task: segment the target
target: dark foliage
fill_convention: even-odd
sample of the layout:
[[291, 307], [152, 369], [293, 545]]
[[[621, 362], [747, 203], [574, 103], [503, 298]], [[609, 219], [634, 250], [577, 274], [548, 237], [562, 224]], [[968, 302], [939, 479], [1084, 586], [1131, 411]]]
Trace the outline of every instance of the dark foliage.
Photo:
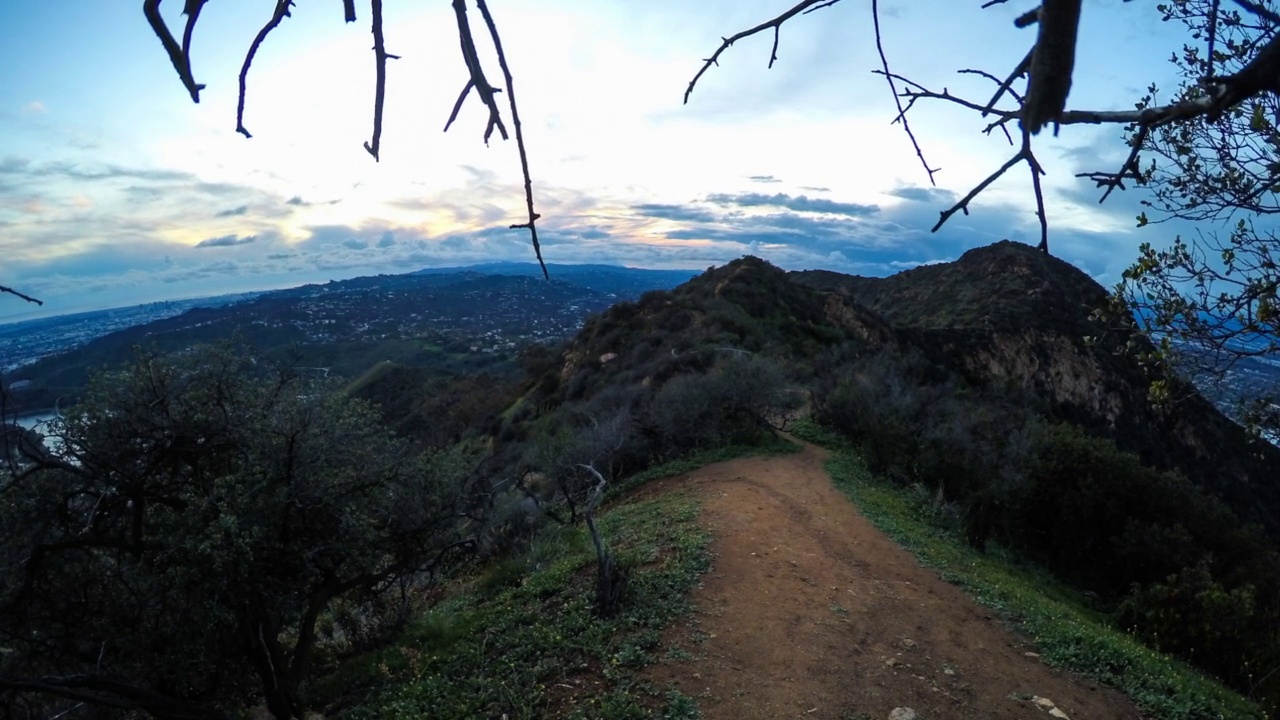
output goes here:
[[51, 697], [147, 713], [162, 718], [209, 717], [235, 708], [259, 693], [277, 718], [301, 717], [306, 702], [304, 684], [317, 656], [319, 620], [342, 602], [368, 616], [379, 598], [403, 581], [424, 580], [471, 543], [465, 528], [465, 490], [448, 464], [409, 454], [365, 404], [283, 371], [270, 372], [225, 348], [168, 357], [144, 354], [122, 372], [97, 377], [80, 406], [52, 428], [62, 448], [13, 479], [0, 499], [5, 531], [0, 549], [0, 699], [12, 713], [56, 711]]

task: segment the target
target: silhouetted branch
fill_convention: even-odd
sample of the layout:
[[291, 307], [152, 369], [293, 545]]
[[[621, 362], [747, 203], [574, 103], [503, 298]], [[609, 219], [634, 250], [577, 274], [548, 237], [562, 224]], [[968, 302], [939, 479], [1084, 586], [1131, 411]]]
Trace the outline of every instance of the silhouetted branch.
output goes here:
[[1079, 173], [1075, 177], [1086, 177], [1096, 182], [1097, 186], [1107, 188], [1098, 203], [1103, 203], [1116, 188], [1124, 190], [1124, 180], [1128, 178], [1138, 182], [1141, 178], [1138, 162], [1139, 152], [1149, 136], [1150, 126], [1144, 125], [1139, 128], [1138, 134], [1131, 140], [1131, 152], [1118, 171], [1113, 173], [1101, 172]]
[[[196, 83], [193, 77], [190, 65], [189, 57], [182, 47], [177, 43], [160, 13], [161, 0], [144, 0], [144, 14], [153, 31], [160, 40], [182, 82], [189, 92], [193, 102], [199, 103], [199, 93], [205, 86]], [[189, 15], [188, 26], [188, 36], [194, 25], [195, 19]]]
[[386, 63], [388, 59], [398, 59], [398, 56], [387, 53], [385, 47], [383, 29], [382, 0], [371, 0], [372, 26], [372, 31], [374, 38], [375, 65], [376, 69], [373, 132], [371, 142], [364, 143], [364, 148], [375, 160], [379, 162], [380, 143], [385, 95], [386, 73]]
[[976, 186], [965, 196], [948, 209], [940, 213], [940, 218], [930, 231], [936, 232], [957, 212], [962, 212], [968, 216], [968, 204], [993, 182], [1015, 165], [1027, 158], [1027, 146], [1024, 142], [1023, 148], [996, 171]]
[[190, 52], [190, 48], [193, 32], [201, 11], [207, 0], [186, 0], [186, 4], [184, 9], [184, 13], [187, 17], [183, 35], [182, 50], [183, 55], [189, 66]]
[[901, 122], [904, 130], [908, 136], [923, 167], [928, 175], [931, 185], [937, 186], [934, 176], [938, 169], [929, 166], [907, 120], [894, 79], [894, 75], [890, 71], [887, 59], [883, 47], [878, 8], [878, 0], [872, 0], [872, 10], [874, 30], [877, 50], [882, 64], [883, 74], [890, 88], [898, 109], [898, 114], [894, 122]]
[[715, 51], [711, 57], [706, 59], [702, 67], [690, 82], [685, 92], [683, 103], [687, 104], [697, 82], [710, 67], [717, 64], [719, 56], [737, 41], [771, 28], [774, 30], [774, 39], [768, 67], [771, 68], [777, 58], [777, 51], [780, 29], [783, 23], [795, 16], [802, 13], [827, 7], [837, 4], [841, 0], [803, 0], [787, 11], [770, 20], [727, 38], [723, 38], [721, 46]]
[[0, 286], [0, 293], [5, 293], [14, 295], [28, 302], [43, 306], [43, 302], [40, 300], [8, 287]]
[[1038, 14], [1039, 31], [1028, 70], [1028, 84], [1022, 108], [1022, 122], [1033, 135], [1047, 124], [1053, 122], [1062, 114], [1071, 86], [1082, 0], [1044, 0]]
[[272, 17], [259, 32], [251, 44], [246, 54], [239, 77], [239, 92], [236, 118], [237, 123], [236, 131], [247, 138], [253, 137], [243, 124], [243, 117], [245, 106], [247, 86], [247, 77], [254, 58], [259, 48], [266, 38], [282, 21], [286, 17], [290, 17], [290, 7], [294, 4], [292, 0], [278, 0]]
[[357, 20], [354, 0], [343, 0], [344, 6], [344, 18], [345, 22], [350, 23], [354, 22]]
[[1036, 212], [1041, 231], [1041, 238], [1037, 248], [1046, 253], [1049, 253], [1048, 240], [1048, 228], [1046, 211], [1040, 176], [1045, 172], [1031, 150], [1030, 135], [1024, 128], [1023, 133], [1023, 148], [1026, 156], [1025, 158], [1031, 174], [1033, 189], [1036, 201]]
[[527, 223], [510, 225], [511, 229], [527, 228], [530, 232], [531, 242], [545, 279], [549, 279], [549, 274], [541, 253], [540, 245], [537, 234], [536, 221], [541, 217], [535, 210], [531, 176], [517, 105], [512, 76], [495, 22], [487, 6], [486, 0], [476, 0], [477, 5], [482, 14], [490, 33], [504, 78], [523, 175], [528, 217]]
[[997, 90], [987, 104], [983, 113], [984, 117], [989, 114], [996, 104], [1007, 91], [1021, 105], [1024, 99], [1012, 89], [1012, 83], [1026, 72], [1030, 64], [1034, 50], [1032, 48], [1016, 66], [1003, 82], [998, 82]]
[[499, 91], [490, 85], [484, 74], [467, 16], [465, 0], [453, 0], [452, 4], [457, 20], [462, 53], [469, 72], [469, 81], [460, 96], [449, 121], [446, 125], [447, 130], [470, 89], [474, 87], [482, 101], [489, 110], [489, 118], [484, 135], [486, 145], [496, 127], [504, 141], [508, 138], [508, 133], [501, 119], [500, 112], [494, 95]]
[[1273, 23], [1280, 24], [1280, 15], [1264, 6], [1250, 0], [1235, 0], [1237, 4], [1253, 14], [1268, 20]]

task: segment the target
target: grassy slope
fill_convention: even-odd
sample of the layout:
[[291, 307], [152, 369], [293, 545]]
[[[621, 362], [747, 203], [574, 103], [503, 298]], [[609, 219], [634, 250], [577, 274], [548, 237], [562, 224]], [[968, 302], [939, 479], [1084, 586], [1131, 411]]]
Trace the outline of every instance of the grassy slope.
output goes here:
[[1034, 641], [1045, 662], [1086, 675], [1118, 688], [1153, 716], [1166, 720], [1237, 720], [1266, 717], [1259, 707], [1178, 661], [1154, 651], [1109, 624], [1106, 616], [1090, 609], [1081, 594], [1057, 582], [1046, 573], [1022, 566], [999, 552], [980, 553], [966, 545], [961, 538], [931, 523], [928, 505], [908, 490], [876, 478], [866, 467], [858, 453], [837, 436], [807, 422], [796, 429], [796, 435], [834, 450], [827, 469], [836, 487], [849, 497], [864, 515], [926, 565], [937, 569], [943, 578], [967, 590], [978, 602], [997, 610], [1019, 630]]
[[[699, 717], [693, 700], [674, 691], [649, 686], [637, 680], [636, 670], [659, 659], [652, 655], [663, 630], [690, 610], [688, 595], [709, 566], [708, 535], [698, 524], [699, 504], [679, 490], [640, 501], [618, 500], [601, 518], [602, 531], [623, 565], [631, 569], [626, 604], [620, 616], [606, 621], [593, 615], [595, 555], [582, 527], [549, 527], [540, 533], [526, 554], [497, 561], [479, 575], [460, 584], [458, 592], [414, 620], [393, 646], [349, 661], [310, 688], [317, 705], [333, 718], [539, 718], [549, 716], [611, 720], [654, 717], [676, 719]], [[750, 454], [787, 452], [799, 449], [792, 443], [780, 443], [758, 447], [721, 448], [660, 466], [628, 479], [620, 488], [632, 489], [649, 480], [684, 473], [708, 464]]]

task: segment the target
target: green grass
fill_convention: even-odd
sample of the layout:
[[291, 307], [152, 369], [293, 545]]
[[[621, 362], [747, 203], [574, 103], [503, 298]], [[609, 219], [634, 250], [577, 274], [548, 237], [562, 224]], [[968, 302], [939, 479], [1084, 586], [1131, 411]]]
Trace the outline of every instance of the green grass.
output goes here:
[[955, 533], [930, 523], [930, 511], [917, 494], [883, 481], [868, 470], [857, 451], [833, 433], [812, 423], [803, 423], [793, 431], [799, 437], [825, 446], [834, 451], [826, 467], [836, 487], [849, 497], [870, 521], [946, 579], [968, 591], [978, 602], [995, 609], [1032, 640], [1045, 663], [1084, 674], [1119, 689], [1152, 716], [1168, 720], [1192, 720], [1265, 718], [1260, 707], [1181, 663], [1147, 647], [1109, 624], [1108, 617], [1089, 608], [1079, 593], [1053, 579], [1048, 573], [1016, 564], [1014, 558], [997, 550], [984, 554], [969, 547]]
[[[620, 616], [606, 621], [593, 615], [595, 554], [584, 528], [552, 526], [541, 531], [525, 554], [495, 561], [458, 592], [415, 619], [391, 647], [348, 661], [309, 688], [312, 702], [328, 716], [361, 720], [368, 718], [542, 718], [552, 714], [583, 720], [620, 720], [658, 717], [671, 720], [695, 720], [700, 717], [694, 700], [672, 689], [654, 687], [640, 679], [637, 671], [655, 661], [662, 631], [691, 610], [689, 594], [709, 567], [708, 534], [698, 525], [699, 505], [679, 491], [641, 502], [620, 501], [600, 517], [602, 532], [631, 577]], [[628, 489], [658, 478], [685, 473], [711, 463], [752, 454], [794, 452], [799, 447], [778, 438], [758, 446], [718, 448], [653, 468], [620, 484]]]

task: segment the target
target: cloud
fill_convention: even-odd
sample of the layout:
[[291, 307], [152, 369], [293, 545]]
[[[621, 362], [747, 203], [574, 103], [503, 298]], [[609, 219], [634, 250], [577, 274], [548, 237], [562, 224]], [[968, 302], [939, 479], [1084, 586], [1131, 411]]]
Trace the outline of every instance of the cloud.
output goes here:
[[634, 211], [645, 217], [688, 222], [713, 222], [717, 220], [718, 216], [707, 210], [686, 205], [664, 204], [651, 203], [634, 205], [630, 208]]
[[831, 191], [831, 188], [823, 186], [801, 186], [801, 189], [812, 192], [826, 193]]
[[297, 207], [308, 207], [324, 205], [334, 205], [342, 201], [337, 199], [326, 201], [306, 201], [300, 196], [295, 195], [284, 202], [285, 204]]
[[23, 106], [22, 112], [26, 114], [37, 114], [46, 112], [47, 108], [44, 103], [38, 100], [30, 102]]
[[720, 193], [709, 195], [707, 201], [723, 205], [735, 205], [745, 207], [780, 207], [798, 212], [835, 214], [853, 217], [864, 217], [876, 214], [880, 211], [879, 206], [840, 202], [819, 198], [810, 198], [804, 195], [794, 196], [782, 193], [771, 195], [756, 193], [746, 193], [734, 195]]
[[940, 188], [934, 188], [914, 186], [915, 187], [904, 187], [886, 191], [885, 194], [910, 201], [949, 205], [955, 202], [957, 196], [954, 192]]
[[353, 250], [363, 250], [369, 248], [369, 243], [364, 240], [356, 238], [350, 238], [345, 240], [341, 244], [342, 246]]
[[396, 244], [396, 240], [392, 231], [388, 230], [383, 233], [377, 244], [377, 247], [383, 249], [390, 248]]
[[757, 175], [753, 176], [748, 176], [748, 179], [757, 183], [768, 184], [779, 183], [782, 181], [773, 175]]
[[7, 157], [0, 165], [0, 176], [15, 176], [27, 178], [61, 178], [82, 181], [97, 181], [121, 179], [127, 179], [157, 182], [191, 181], [195, 180], [195, 176], [187, 172], [150, 168], [134, 168], [113, 164], [87, 164], [59, 161], [35, 164], [25, 158], [17, 157]]
[[237, 207], [217, 212], [214, 216], [220, 218], [227, 217], [244, 216], [248, 211], [250, 206], [246, 205], [241, 205]]
[[245, 236], [241, 237], [233, 234], [219, 237], [209, 238], [201, 241], [193, 247], [197, 248], [226, 247], [249, 244], [257, 240], [257, 236]]

